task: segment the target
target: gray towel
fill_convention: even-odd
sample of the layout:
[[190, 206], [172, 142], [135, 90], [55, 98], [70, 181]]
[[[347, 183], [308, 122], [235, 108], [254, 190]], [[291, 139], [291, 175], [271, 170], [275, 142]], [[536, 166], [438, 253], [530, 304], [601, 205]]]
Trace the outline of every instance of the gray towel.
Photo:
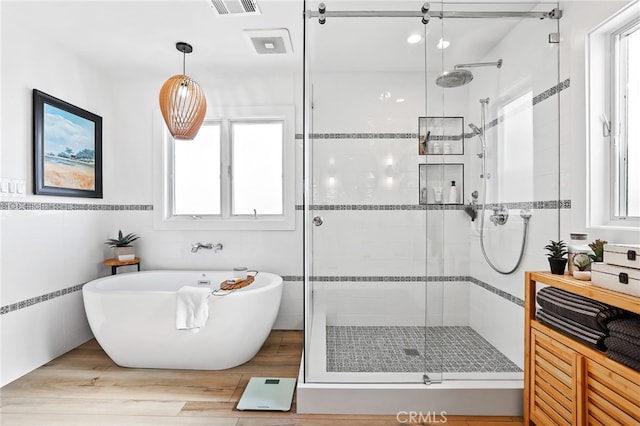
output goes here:
[[568, 336], [590, 347], [600, 350], [605, 350], [604, 340], [606, 336], [605, 332], [587, 327], [577, 322], [572, 320], [541, 309], [536, 312], [536, 318], [542, 323], [554, 329], [559, 332]]
[[640, 363], [640, 342], [631, 342], [626, 339], [618, 337], [616, 335], [612, 335], [605, 338], [604, 342], [607, 350], [611, 350], [625, 356], [635, 360]]
[[611, 350], [607, 350], [606, 354], [608, 358], [612, 359], [635, 370], [640, 371], [640, 360], [628, 357], [615, 351]]
[[611, 332], [619, 333], [637, 341], [639, 341], [638, 344], [640, 344], [640, 320], [640, 316], [631, 314], [629, 314], [621, 318], [610, 321], [607, 325], [608, 330]]
[[546, 287], [538, 291], [536, 299], [539, 305], [546, 311], [572, 320], [587, 327], [603, 331], [607, 331], [607, 323], [621, 316], [626, 312], [618, 308], [581, 296], [553, 287]]

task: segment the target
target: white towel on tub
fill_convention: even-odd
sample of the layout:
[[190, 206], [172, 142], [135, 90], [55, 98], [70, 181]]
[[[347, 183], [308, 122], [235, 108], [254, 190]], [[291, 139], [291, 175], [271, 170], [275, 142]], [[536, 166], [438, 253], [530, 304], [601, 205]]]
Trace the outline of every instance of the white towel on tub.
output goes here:
[[211, 293], [210, 288], [206, 287], [183, 286], [176, 292], [176, 328], [179, 330], [188, 330], [196, 332], [205, 325], [209, 315], [208, 304], [208, 298]]

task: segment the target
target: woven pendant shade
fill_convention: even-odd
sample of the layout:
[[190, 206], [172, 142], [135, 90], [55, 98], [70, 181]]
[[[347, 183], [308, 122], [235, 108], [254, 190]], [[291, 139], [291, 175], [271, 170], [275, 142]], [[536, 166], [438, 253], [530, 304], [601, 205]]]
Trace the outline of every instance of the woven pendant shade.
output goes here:
[[166, 124], [170, 132], [175, 139], [184, 139], [191, 140], [195, 138], [203, 122], [206, 112], [206, 99], [203, 92], [198, 83], [185, 75], [174, 75], [165, 82], [160, 91], [159, 100], [161, 111]]

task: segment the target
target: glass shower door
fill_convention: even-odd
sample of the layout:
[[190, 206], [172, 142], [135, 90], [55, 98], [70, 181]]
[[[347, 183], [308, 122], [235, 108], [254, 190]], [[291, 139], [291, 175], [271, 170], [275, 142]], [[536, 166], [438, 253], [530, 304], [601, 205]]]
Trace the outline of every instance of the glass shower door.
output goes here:
[[[419, 18], [378, 17], [354, 18], [329, 18], [322, 26], [315, 17], [306, 21], [306, 122], [305, 143], [308, 184], [306, 205], [307, 305], [305, 379], [314, 382], [423, 382], [426, 365], [425, 325], [428, 307], [439, 304], [437, 300], [430, 301], [427, 292], [427, 210], [420, 200], [420, 164], [425, 161], [419, 142], [419, 122], [426, 117], [425, 72], [425, 27]], [[421, 3], [399, 1], [397, 5], [419, 10]], [[381, 9], [389, 4], [370, 2], [368, 7]], [[429, 378], [438, 380], [439, 371], [432, 371]], [[441, 364], [432, 360], [429, 368]], [[327, 6], [339, 7], [335, 2]]]

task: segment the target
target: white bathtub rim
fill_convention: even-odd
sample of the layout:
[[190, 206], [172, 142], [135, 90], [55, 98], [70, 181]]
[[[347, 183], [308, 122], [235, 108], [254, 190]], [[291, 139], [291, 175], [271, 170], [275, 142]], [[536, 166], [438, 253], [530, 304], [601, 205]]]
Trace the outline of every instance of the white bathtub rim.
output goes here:
[[[82, 289], [83, 293], [104, 294], [168, 294], [175, 293], [178, 289], [172, 290], [134, 289], [119, 289], [107, 288], [100, 286], [106, 282], [125, 280], [129, 277], [136, 276], [138, 279], [140, 276], [158, 274], [165, 275], [190, 274], [188, 273], [199, 274], [206, 274], [225, 273], [232, 274], [232, 270], [180, 270], [173, 269], [169, 270], [150, 270], [117, 274], [95, 279], [84, 284]], [[240, 289], [229, 291], [235, 294], [249, 293], [254, 294], [264, 292], [283, 284], [283, 280], [281, 276], [273, 273], [262, 271], [258, 271], [260, 275], [268, 277], [271, 282], [254, 288], [250, 285]], [[217, 281], [214, 285], [218, 286]], [[196, 284], [192, 287], [198, 287]], [[211, 288], [216, 290], [216, 287]]]

